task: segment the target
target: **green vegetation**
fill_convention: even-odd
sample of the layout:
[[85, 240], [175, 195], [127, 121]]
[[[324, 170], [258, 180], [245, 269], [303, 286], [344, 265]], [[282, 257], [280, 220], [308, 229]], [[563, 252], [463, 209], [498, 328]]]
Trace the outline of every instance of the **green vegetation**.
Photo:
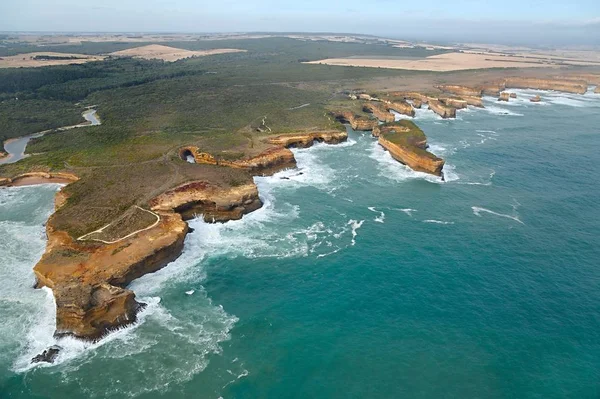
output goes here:
[[[163, 43], [171, 46], [195, 50], [227, 47], [245, 49], [249, 51], [183, 60], [172, 63], [124, 58], [74, 65], [37, 68], [0, 69], [0, 140], [80, 122], [84, 106], [96, 106], [103, 125], [47, 134], [29, 144], [26, 152], [36, 154], [14, 164], [0, 165], [0, 177], [12, 177], [27, 171], [64, 171], [76, 174], [81, 179], [65, 188], [70, 200], [54, 215], [54, 225], [77, 237], [114, 222], [108, 237], [112, 239], [129, 231], [129, 226], [146, 223], [149, 217], [134, 214], [135, 205], [146, 207], [149, 200], [167, 190], [188, 181], [201, 179], [224, 186], [244, 184], [252, 178], [247, 172], [223, 167], [189, 164], [179, 158], [177, 151], [182, 145], [197, 145], [201, 150], [226, 159], [237, 159], [255, 155], [268, 147], [263, 141], [265, 135], [325, 129], [342, 129], [341, 125], [328, 115], [328, 109], [353, 106], [342, 90], [355, 87], [359, 81], [376, 77], [401, 77], [412, 73], [402, 71], [303, 64], [299, 61], [354, 55], [389, 55], [415, 57], [433, 54], [420, 49], [401, 49], [380, 45], [303, 41], [281, 38], [255, 40], [230, 40]], [[91, 54], [138, 46], [143, 44], [84, 43], [80, 46], [62, 46], [61, 51]], [[2, 49], [5, 54], [24, 49], [14, 46]], [[44, 47], [44, 51], [56, 51], [56, 48]]]
[[395, 122], [387, 123], [380, 126], [380, 135], [387, 140], [395, 144], [405, 147], [411, 148], [412, 151], [416, 153], [434, 160], [441, 159], [426, 150], [426, 135], [415, 123], [409, 120], [401, 120]]

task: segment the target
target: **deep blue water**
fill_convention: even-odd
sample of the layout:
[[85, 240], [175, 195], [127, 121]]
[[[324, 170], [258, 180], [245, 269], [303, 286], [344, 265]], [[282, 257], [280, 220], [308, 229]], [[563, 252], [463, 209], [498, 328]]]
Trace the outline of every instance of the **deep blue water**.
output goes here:
[[518, 91], [520, 99], [507, 105], [486, 101], [487, 109], [459, 112], [459, 119], [445, 122], [422, 110], [415, 120], [428, 136], [432, 151], [446, 159], [447, 182], [411, 171], [391, 159], [367, 133], [351, 132], [349, 142], [338, 146], [320, 145], [296, 152], [299, 169], [256, 180], [266, 206], [240, 221], [219, 225], [191, 222], [196, 231], [188, 236], [183, 256], [166, 268], [135, 281], [132, 288], [149, 305], [137, 326], [126, 329], [91, 347], [69, 339], [58, 343], [65, 348], [56, 366], [30, 368], [26, 361], [52, 342], [53, 304], [47, 292], [32, 289], [32, 267], [44, 249], [43, 223], [51, 211], [55, 185], [0, 190], [0, 310], [5, 320], [0, 326], [0, 398], [84, 397], [195, 398], [594, 398], [600, 397], [600, 192], [597, 165], [600, 160], [600, 95], [573, 96], [543, 93], [545, 104], [531, 104], [526, 99], [535, 92]]

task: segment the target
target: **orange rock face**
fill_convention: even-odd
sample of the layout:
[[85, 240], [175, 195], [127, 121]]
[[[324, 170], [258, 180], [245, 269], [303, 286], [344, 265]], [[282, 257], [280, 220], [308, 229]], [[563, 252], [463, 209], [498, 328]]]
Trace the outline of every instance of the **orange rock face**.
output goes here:
[[471, 87], [458, 85], [439, 85], [435, 87], [443, 92], [448, 93], [454, 94], [461, 97], [466, 96], [480, 97], [482, 94], [482, 89], [478, 88]]
[[449, 98], [439, 98], [439, 101], [443, 103], [444, 105], [458, 109], [462, 109], [467, 108], [468, 104], [466, 100], [461, 99]]
[[450, 118], [456, 118], [456, 109], [452, 107], [445, 105], [441, 102], [437, 100], [430, 99], [428, 104], [431, 110], [445, 119]]
[[350, 124], [353, 130], [364, 131], [371, 131], [378, 123], [376, 119], [367, 118], [363, 116], [357, 115], [350, 111], [336, 111], [331, 113], [335, 118], [345, 123]]
[[[412, 105], [407, 102], [403, 101], [401, 102], [398, 101], [394, 102], [386, 102], [387, 109], [392, 110], [400, 114], [406, 115], [409, 116], [414, 117], [415, 113], [415, 111]], [[419, 100], [412, 100], [414, 101], [421, 101]], [[420, 102], [419, 103], [419, 109], [420, 107]]]
[[144, 274], [156, 271], [180, 255], [188, 225], [182, 221], [180, 215], [172, 212], [162, 214], [158, 225], [114, 244], [91, 246], [73, 240], [66, 232], [56, 231], [52, 226], [52, 218], [48, 221], [47, 228], [48, 241], [46, 251], [34, 269], [37, 280], [37, 287], [47, 286], [52, 289], [56, 302], [56, 335], [69, 335], [88, 340], [97, 340], [111, 330], [135, 322], [137, 313], [143, 306], [135, 300], [135, 293], [125, 288], [132, 280]]
[[539, 102], [541, 101], [541, 97], [538, 95], [537, 95], [529, 100], [531, 101], [529, 102]]
[[513, 77], [505, 79], [505, 88], [537, 89], [542, 90], [552, 90], [578, 94], [584, 94], [587, 90], [587, 83], [584, 81], [577, 81], [562, 79], [540, 79], [534, 78]]
[[498, 100], [499, 101], [503, 101], [508, 102], [510, 97], [510, 94], [507, 92], [502, 92], [499, 97]]
[[390, 122], [394, 121], [394, 115], [389, 112], [387, 108], [380, 103], [374, 103], [370, 102], [363, 105], [363, 111], [373, 114], [379, 121], [384, 122]]
[[463, 96], [462, 99], [466, 101], [468, 105], [469, 105], [482, 108], [484, 107], [483, 102], [481, 97]]

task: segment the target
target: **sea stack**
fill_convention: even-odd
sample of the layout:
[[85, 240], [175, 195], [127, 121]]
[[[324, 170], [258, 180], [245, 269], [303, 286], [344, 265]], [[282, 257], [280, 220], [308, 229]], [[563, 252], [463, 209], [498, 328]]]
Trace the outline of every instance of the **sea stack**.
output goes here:
[[507, 92], [502, 92], [499, 97], [498, 100], [499, 101], [503, 101], [508, 102], [510, 97], [510, 94]]
[[531, 101], [529, 102], [539, 102], [541, 101], [541, 97], [538, 95], [537, 95], [529, 100]]

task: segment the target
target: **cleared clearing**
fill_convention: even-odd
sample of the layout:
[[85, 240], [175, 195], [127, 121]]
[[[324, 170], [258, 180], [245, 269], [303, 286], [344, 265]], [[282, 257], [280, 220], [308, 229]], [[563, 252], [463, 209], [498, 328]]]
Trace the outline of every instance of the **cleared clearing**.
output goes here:
[[452, 52], [444, 54], [436, 55], [420, 59], [388, 59], [366, 58], [334, 58], [308, 62], [311, 64], [321, 64], [341, 66], [367, 67], [442, 72], [477, 69], [500, 68], [540, 68], [555, 67], [566, 64], [571, 65], [600, 65], [596, 62], [575, 60], [561, 61], [505, 55], [477, 54]]
[[101, 61], [105, 59], [105, 56], [92, 56], [83, 54], [48, 52], [35, 52], [33, 53], [19, 54], [11, 56], [0, 57], [0, 68], [36, 67], [52, 66], [57, 65], [82, 64], [93, 61]]
[[245, 52], [246, 50], [223, 48], [197, 51], [193, 51], [155, 44], [144, 46], [114, 52], [109, 54], [113, 56], [130, 57], [146, 59], [160, 59], [166, 61], [171, 62], [186, 58], [238, 52]]

